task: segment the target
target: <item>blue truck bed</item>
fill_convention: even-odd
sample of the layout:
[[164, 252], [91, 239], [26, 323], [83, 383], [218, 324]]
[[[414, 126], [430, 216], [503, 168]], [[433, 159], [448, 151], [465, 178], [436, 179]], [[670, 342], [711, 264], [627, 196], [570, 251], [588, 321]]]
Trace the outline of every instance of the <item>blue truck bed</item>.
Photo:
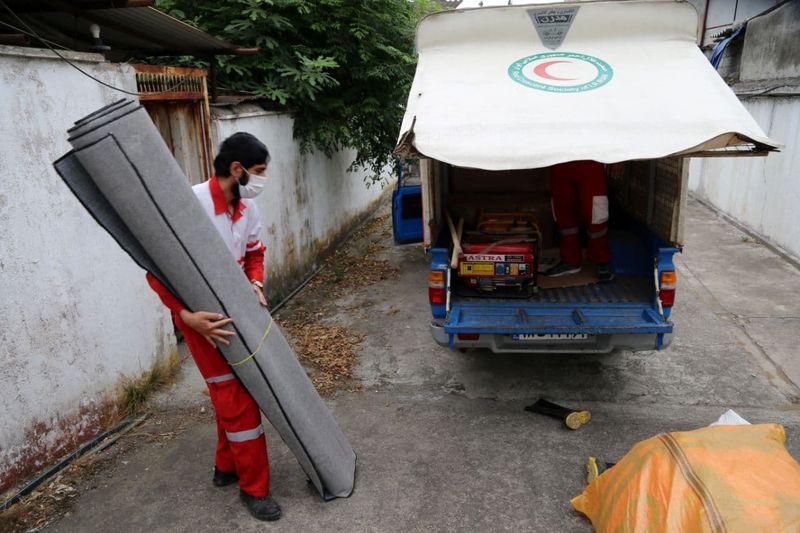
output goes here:
[[[671, 259], [678, 249], [651, 239], [649, 248], [640, 240], [635, 257], [621, 253], [616, 256], [623, 261], [616, 270], [621, 273], [611, 282], [568, 288], [541, 289], [528, 297], [488, 297], [454, 286], [453, 279], [448, 285], [450, 301], [442, 305], [432, 305], [433, 320], [431, 326], [433, 336], [438, 343], [451, 348], [488, 348], [496, 352], [608, 352], [615, 348], [644, 349], [663, 349], [671, 340], [673, 325], [669, 320], [669, 309], [660, 308], [655, 282], [656, 277], [661, 270], [675, 270]], [[432, 270], [448, 270], [448, 248], [434, 248], [430, 250], [432, 257]]]

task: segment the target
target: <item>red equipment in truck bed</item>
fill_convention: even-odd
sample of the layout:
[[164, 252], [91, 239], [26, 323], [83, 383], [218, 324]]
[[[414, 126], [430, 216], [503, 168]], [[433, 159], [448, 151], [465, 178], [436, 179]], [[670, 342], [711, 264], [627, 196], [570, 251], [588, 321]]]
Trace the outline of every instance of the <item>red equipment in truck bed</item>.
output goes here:
[[459, 261], [457, 275], [465, 281], [468, 286], [488, 292], [494, 292], [498, 287], [535, 288], [538, 268], [540, 235], [535, 219], [531, 214], [522, 212], [501, 213], [481, 212], [475, 232], [470, 232], [465, 236]]
[[508, 243], [478, 242], [463, 243], [463, 253], [459, 258], [458, 275], [465, 280], [468, 286], [485, 290], [492, 290], [501, 286], [516, 286], [521, 288], [535, 283], [538, 265], [538, 241], [535, 237], [523, 236], [514, 236], [504, 240], [517, 241]]

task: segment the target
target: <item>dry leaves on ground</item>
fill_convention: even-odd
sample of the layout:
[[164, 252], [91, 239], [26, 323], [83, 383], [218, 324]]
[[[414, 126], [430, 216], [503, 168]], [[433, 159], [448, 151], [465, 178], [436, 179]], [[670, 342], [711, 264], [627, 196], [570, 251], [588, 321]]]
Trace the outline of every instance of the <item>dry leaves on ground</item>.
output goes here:
[[[328, 287], [334, 296], [340, 296], [355, 289], [394, 278], [400, 273], [398, 269], [385, 260], [374, 257], [386, 248], [387, 243], [384, 234], [390, 214], [374, 218], [356, 231], [350, 241], [325, 261], [323, 270], [308, 284], [310, 289], [318, 288], [322, 286]], [[360, 241], [368, 241], [363, 252], [357, 249]]]
[[0, 532], [24, 531], [28, 532], [39, 531], [65, 514], [71, 507], [72, 501], [79, 493], [77, 486], [80, 478], [84, 474], [83, 470], [94, 468], [91, 460], [84, 461], [78, 460], [70, 465], [67, 469], [50, 481], [46, 482], [21, 501], [4, 511], [0, 512]]
[[341, 388], [349, 387], [358, 389], [358, 385], [353, 383], [352, 371], [357, 361], [355, 350], [364, 339], [365, 335], [353, 331], [343, 326], [331, 326], [320, 324], [304, 324], [290, 323], [285, 326], [291, 343], [299, 359], [309, 367], [309, 376], [318, 391], [324, 395], [329, 395]]
[[306, 294], [313, 295], [307, 303], [290, 305], [278, 321], [284, 330], [299, 359], [305, 366], [314, 385], [321, 394], [330, 395], [340, 389], [361, 390], [351, 374], [357, 362], [356, 352], [365, 335], [343, 326], [326, 324], [325, 320], [331, 313], [332, 307], [327, 305], [331, 299], [352, 294], [359, 289], [383, 281], [395, 278], [400, 271], [388, 261], [374, 258], [388, 245], [385, 235], [390, 214], [374, 218], [356, 231], [350, 241], [325, 261], [323, 269], [306, 287]]
[[338, 252], [327, 261], [323, 271], [309, 283], [308, 288], [313, 289], [326, 286], [334, 296], [341, 296], [355, 289], [382, 281], [395, 278], [400, 271], [385, 260], [375, 259], [369, 256], [357, 257], [350, 255], [346, 252], [338, 253]]
[[381, 235], [391, 235], [391, 211], [374, 217], [363, 225], [353, 233], [352, 240], [357, 240], [372, 236]]

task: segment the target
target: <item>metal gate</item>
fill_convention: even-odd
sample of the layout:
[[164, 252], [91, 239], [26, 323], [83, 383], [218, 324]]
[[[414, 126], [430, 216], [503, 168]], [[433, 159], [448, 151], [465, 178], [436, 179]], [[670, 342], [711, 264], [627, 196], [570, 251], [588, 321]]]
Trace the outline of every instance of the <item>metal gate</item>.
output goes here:
[[213, 173], [213, 148], [211, 136], [211, 126], [206, 77], [207, 71], [202, 69], [148, 65], [133, 65], [136, 72], [137, 89], [140, 101], [147, 111], [191, 184], [201, 183], [209, 178]]

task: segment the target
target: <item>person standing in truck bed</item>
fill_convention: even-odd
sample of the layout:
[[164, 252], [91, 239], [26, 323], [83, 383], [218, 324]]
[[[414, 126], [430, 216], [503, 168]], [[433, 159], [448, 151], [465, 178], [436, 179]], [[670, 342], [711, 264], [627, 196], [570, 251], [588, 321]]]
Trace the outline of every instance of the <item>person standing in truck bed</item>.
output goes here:
[[580, 222], [585, 225], [588, 240], [587, 249], [587, 258], [596, 265], [597, 274], [600, 281], [608, 281], [614, 278], [609, 266], [611, 256], [608, 239], [609, 205], [607, 191], [607, 182], [604, 165], [595, 161], [585, 161], [569, 162], [555, 165], [551, 168], [550, 181], [553, 213], [560, 235], [560, 262], [543, 273], [547, 277], [558, 277], [580, 272], [582, 263], [582, 255], [580, 235]]

